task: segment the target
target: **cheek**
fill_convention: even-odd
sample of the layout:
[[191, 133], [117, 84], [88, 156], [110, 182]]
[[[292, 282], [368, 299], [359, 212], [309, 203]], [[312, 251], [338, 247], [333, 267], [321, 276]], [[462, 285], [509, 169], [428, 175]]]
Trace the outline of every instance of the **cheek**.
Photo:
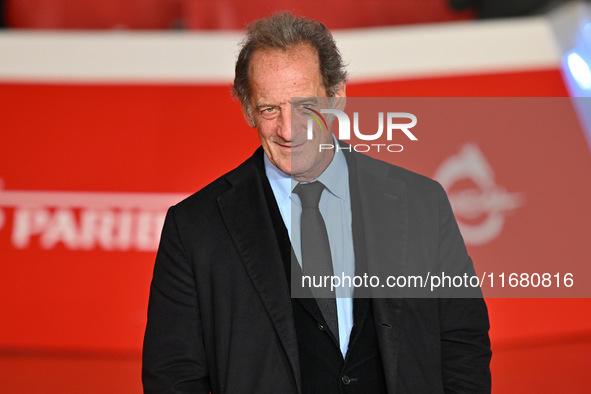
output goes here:
[[259, 138], [262, 146], [264, 147], [266, 151], [274, 151], [276, 148], [274, 143], [273, 142], [273, 137], [267, 133], [261, 132], [259, 132]]
[[262, 140], [268, 140], [272, 138], [274, 134], [275, 127], [274, 126], [274, 122], [272, 122], [267, 120], [263, 120], [258, 124], [257, 131], [258, 129], [259, 138]]

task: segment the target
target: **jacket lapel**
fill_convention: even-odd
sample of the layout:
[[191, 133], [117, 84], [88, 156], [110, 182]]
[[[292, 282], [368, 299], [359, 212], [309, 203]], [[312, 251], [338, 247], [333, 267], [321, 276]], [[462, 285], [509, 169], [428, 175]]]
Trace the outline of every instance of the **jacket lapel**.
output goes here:
[[[328, 326], [320, 309], [317, 302], [309, 288], [303, 287], [295, 290], [295, 292], [292, 287], [292, 296], [312, 317], [315, 321], [319, 322], [326, 327]], [[297, 259], [292, 247], [291, 252], [291, 259], [290, 263], [291, 269], [291, 284], [298, 284], [302, 283], [303, 273]], [[340, 345], [331, 329], [326, 330], [335, 346], [340, 349]]]
[[233, 187], [218, 197], [218, 203], [222, 217], [238, 251], [247, 272], [274, 326], [291, 364], [297, 389], [301, 391], [297, 340], [292, 311], [290, 296], [286, 275], [264, 192], [261, 177], [257, 168], [257, 160], [262, 161], [262, 149], [259, 149], [248, 161], [227, 176], [227, 180]]
[[[353, 155], [359, 193], [359, 199], [361, 214], [361, 225], [365, 236], [365, 253], [367, 260], [367, 268], [371, 274], [375, 273], [383, 279], [389, 275], [399, 275], [405, 272], [408, 230], [408, 212], [406, 186], [404, 182], [390, 177], [389, 171], [391, 167], [359, 155]], [[399, 346], [400, 326], [403, 298], [393, 298], [391, 293], [381, 293], [377, 292], [372, 295], [372, 304], [377, 337], [381, 353], [388, 392], [394, 394], [396, 385], [397, 358]]]

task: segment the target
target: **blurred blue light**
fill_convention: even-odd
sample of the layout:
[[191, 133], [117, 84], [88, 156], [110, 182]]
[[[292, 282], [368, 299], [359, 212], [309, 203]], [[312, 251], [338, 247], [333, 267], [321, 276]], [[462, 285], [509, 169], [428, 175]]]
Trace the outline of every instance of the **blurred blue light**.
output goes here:
[[567, 61], [570, 72], [574, 79], [581, 88], [587, 90], [591, 89], [591, 71], [588, 64], [586, 63], [580, 55], [572, 51], [567, 57]]

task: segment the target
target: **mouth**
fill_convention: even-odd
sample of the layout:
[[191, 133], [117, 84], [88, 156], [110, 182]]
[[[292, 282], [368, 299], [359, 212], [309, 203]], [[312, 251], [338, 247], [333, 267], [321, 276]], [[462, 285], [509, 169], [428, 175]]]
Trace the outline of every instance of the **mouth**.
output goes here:
[[286, 143], [277, 143], [277, 145], [280, 149], [284, 151], [291, 152], [296, 151], [303, 148], [305, 144], [305, 141], [300, 143], [296, 142]]

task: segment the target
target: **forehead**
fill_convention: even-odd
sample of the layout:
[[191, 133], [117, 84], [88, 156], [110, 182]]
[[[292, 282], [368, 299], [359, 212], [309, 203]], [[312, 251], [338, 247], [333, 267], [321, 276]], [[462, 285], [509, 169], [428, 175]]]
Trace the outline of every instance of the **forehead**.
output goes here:
[[249, 77], [253, 93], [262, 89], [265, 90], [282, 86], [286, 88], [290, 86], [296, 87], [307, 84], [312, 85], [322, 84], [322, 80], [319, 67], [318, 56], [316, 50], [308, 44], [297, 44], [285, 50], [281, 49], [269, 48], [256, 50], [253, 54], [249, 66]]
[[252, 70], [253, 63], [260, 60], [263, 60], [267, 62], [271, 61], [292, 60], [296, 60], [311, 63], [318, 66], [318, 55], [315, 49], [311, 44], [305, 43], [300, 43], [287, 47], [286, 49], [278, 48], [262, 48], [255, 50], [252, 55], [250, 64]]

